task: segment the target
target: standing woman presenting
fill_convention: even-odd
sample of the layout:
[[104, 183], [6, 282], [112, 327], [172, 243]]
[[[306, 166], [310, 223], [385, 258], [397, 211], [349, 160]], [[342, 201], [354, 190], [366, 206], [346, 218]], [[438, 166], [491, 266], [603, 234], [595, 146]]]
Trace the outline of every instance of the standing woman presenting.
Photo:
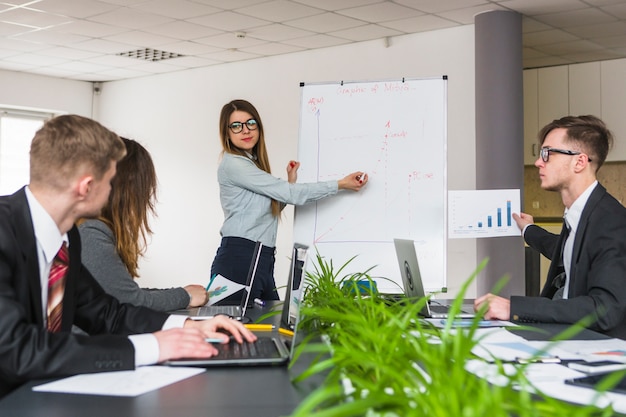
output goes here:
[[[256, 240], [264, 244], [250, 298], [266, 300], [279, 300], [274, 277], [275, 248], [279, 217], [286, 204], [301, 205], [334, 195], [341, 189], [360, 190], [368, 181], [367, 173], [355, 172], [339, 180], [300, 184], [296, 183], [299, 162], [290, 161], [287, 166], [288, 182], [272, 176], [266, 148], [263, 127], [258, 111], [252, 104], [244, 100], [234, 100], [223, 106], [220, 117], [220, 135], [223, 149], [222, 160], [218, 169], [218, 180], [220, 188], [220, 199], [225, 218], [220, 232], [222, 239], [211, 269], [211, 275], [219, 274], [233, 281], [244, 284], [246, 279]], [[239, 303], [241, 293], [239, 292], [226, 298], [223, 303]]]

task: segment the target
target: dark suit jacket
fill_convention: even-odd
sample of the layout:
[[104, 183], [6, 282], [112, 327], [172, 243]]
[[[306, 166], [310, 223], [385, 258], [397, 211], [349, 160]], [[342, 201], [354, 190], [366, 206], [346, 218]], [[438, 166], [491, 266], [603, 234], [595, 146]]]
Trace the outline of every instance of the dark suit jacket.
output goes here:
[[594, 319], [587, 327], [611, 336], [626, 339], [626, 208], [610, 195], [602, 185], [598, 184], [590, 196], [583, 210], [574, 241], [572, 256], [568, 299], [558, 300], [551, 300], [554, 277], [564, 270], [560, 265], [562, 235], [556, 235], [534, 225], [528, 227], [524, 237], [527, 243], [552, 261], [545, 286], [540, 297], [511, 297], [511, 320], [528, 323], [537, 322], [573, 324], [584, 318], [590, 317]]
[[[44, 329], [39, 268], [35, 236], [24, 188], [12, 195], [0, 198], [0, 397], [27, 380], [103, 371], [134, 369], [134, 348], [126, 335], [159, 331], [168, 316], [148, 309], [122, 304], [104, 292], [81, 262], [79, 234], [75, 226], [69, 233], [70, 263], [66, 279], [61, 333], [49, 333]], [[70, 329], [75, 324], [93, 336], [73, 334]]]

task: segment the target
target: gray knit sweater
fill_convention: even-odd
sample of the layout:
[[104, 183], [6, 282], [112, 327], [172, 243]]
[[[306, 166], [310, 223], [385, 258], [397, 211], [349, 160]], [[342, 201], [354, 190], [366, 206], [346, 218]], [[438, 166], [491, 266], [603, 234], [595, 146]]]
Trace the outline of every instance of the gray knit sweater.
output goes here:
[[116, 248], [114, 235], [111, 229], [100, 220], [90, 219], [81, 224], [78, 228], [80, 233], [82, 245], [82, 262], [107, 293], [111, 294], [123, 303], [128, 303], [138, 306], [143, 306], [162, 311], [169, 311], [187, 307], [190, 300], [188, 293], [182, 288], [160, 289], [145, 289], [140, 287], [130, 275], [125, 265], [118, 254]]

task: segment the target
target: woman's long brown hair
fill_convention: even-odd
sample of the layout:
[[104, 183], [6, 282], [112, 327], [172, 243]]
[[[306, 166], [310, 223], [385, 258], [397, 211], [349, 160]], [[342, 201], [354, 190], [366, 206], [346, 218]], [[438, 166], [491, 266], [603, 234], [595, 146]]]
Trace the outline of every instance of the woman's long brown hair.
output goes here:
[[[256, 159], [253, 161], [258, 168], [266, 172], [271, 174], [271, 170], [264, 138], [263, 124], [256, 108], [249, 102], [245, 100], [238, 99], [230, 102], [223, 106], [220, 116], [220, 134], [223, 151], [228, 153], [245, 156], [247, 157], [245, 151], [234, 146], [230, 140], [230, 131], [228, 126], [231, 114], [236, 111], [242, 111], [248, 113], [257, 121], [258, 125], [259, 139], [252, 152]], [[275, 217], [279, 217], [283, 206], [277, 201], [272, 198], [271, 205], [271, 209], [272, 213]]]
[[157, 180], [156, 173], [151, 156], [147, 150], [137, 142], [126, 138], [122, 138], [126, 146], [127, 152], [126, 156], [117, 163], [117, 171], [112, 181], [112, 187], [107, 205], [103, 209], [99, 219], [105, 222], [114, 232], [117, 251], [132, 277], [138, 277], [138, 260], [145, 252], [148, 237], [152, 232], [148, 221], [149, 215], [156, 216], [155, 206], [156, 202]]

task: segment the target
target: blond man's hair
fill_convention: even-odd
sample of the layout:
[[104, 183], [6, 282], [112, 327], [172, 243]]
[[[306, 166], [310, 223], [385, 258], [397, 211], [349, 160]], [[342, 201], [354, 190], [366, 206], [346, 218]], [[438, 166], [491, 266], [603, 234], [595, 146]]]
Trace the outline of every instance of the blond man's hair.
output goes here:
[[99, 181], [110, 168], [112, 161], [116, 162], [123, 158], [126, 152], [124, 144], [118, 135], [91, 119], [76, 115], [61, 115], [48, 120], [37, 132], [31, 144], [30, 155], [30, 184], [42, 184], [59, 189], [65, 188], [71, 179], [87, 170]]

